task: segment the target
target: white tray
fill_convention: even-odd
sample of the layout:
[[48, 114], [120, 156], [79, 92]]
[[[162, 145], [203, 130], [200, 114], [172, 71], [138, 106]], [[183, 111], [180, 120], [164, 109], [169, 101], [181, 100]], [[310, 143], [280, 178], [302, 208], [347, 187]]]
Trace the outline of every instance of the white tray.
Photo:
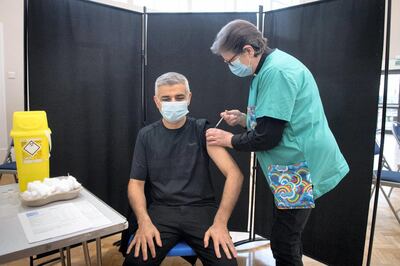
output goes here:
[[66, 200], [72, 199], [77, 197], [79, 194], [82, 187], [79, 188], [68, 192], [59, 193], [51, 195], [45, 198], [43, 198], [32, 200], [26, 200], [21, 197], [23, 196], [20, 196], [21, 203], [25, 205], [26, 206], [36, 207], [37, 206], [42, 206], [49, 203], [57, 201]]

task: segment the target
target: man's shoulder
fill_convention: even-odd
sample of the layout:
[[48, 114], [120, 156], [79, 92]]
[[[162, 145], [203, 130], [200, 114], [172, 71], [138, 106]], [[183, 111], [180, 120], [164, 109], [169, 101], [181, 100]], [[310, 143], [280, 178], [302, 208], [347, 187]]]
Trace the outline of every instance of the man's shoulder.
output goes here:
[[[147, 136], [154, 136], [154, 134], [158, 134], [164, 132], [159, 130], [159, 129], [163, 127], [161, 119], [157, 121], [152, 123], [140, 129], [138, 136], [140, 138], [144, 138]], [[199, 131], [203, 131], [209, 128], [209, 123], [206, 118], [201, 118], [187, 117], [187, 123], [189, 127], [197, 129]]]
[[207, 119], [203, 118], [188, 117], [188, 119], [187, 117], [189, 123], [193, 124], [196, 128], [200, 129], [204, 129], [209, 123]]
[[157, 121], [152, 123], [146, 126], [145, 126], [139, 130], [139, 136], [143, 137], [144, 136], [152, 132], [161, 126], [162, 126], [161, 124], [161, 120], [159, 120]]

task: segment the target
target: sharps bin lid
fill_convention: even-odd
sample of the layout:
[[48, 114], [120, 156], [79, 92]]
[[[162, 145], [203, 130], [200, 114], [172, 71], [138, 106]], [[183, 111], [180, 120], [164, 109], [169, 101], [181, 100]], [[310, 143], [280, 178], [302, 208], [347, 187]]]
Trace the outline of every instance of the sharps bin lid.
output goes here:
[[14, 112], [13, 117], [13, 128], [11, 131], [10, 136], [14, 136], [34, 131], [35, 132], [41, 132], [50, 131], [48, 127], [46, 112], [44, 111], [26, 111], [22, 112]]

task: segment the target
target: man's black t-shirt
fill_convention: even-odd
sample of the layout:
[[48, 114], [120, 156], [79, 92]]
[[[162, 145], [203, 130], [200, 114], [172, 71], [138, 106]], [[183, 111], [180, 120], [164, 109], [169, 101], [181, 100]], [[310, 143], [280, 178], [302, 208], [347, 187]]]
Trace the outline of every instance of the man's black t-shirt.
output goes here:
[[188, 205], [204, 205], [215, 204], [215, 199], [209, 169], [209, 157], [206, 148], [205, 132], [208, 126], [208, 122], [204, 119], [195, 119], [188, 116], [185, 123], [180, 129], [167, 129], [160, 120], [145, 127], [140, 130], [136, 141], [130, 177], [134, 179], [146, 181], [151, 185], [150, 190], [151, 192], [152, 204], [173, 206]]

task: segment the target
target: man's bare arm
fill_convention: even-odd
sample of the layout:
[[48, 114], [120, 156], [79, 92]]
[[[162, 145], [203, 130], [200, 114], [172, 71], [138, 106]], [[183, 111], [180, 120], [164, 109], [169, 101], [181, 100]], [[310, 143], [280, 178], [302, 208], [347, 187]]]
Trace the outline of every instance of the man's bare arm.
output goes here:
[[240, 193], [243, 181], [243, 175], [235, 162], [228, 152], [223, 147], [207, 145], [207, 150], [209, 155], [226, 178], [222, 198], [217, 212], [214, 219], [214, 223], [206, 233], [204, 238], [205, 246], [208, 247], [208, 242], [210, 237], [213, 239], [216, 256], [220, 258], [221, 256], [219, 249], [220, 244], [228, 258], [231, 258], [231, 254], [236, 258], [237, 253], [229, 234], [227, 227], [228, 222]]
[[145, 185], [145, 181], [133, 179], [130, 179], [129, 183], [128, 184], [128, 197], [130, 205], [134, 212], [135, 213], [138, 224], [148, 221], [151, 221], [147, 211], [147, 207], [145, 195], [144, 190]]
[[148, 216], [146, 200], [144, 192], [145, 181], [130, 179], [128, 186], [128, 196], [130, 205], [133, 209], [137, 219], [138, 225], [138, 229], [135, 234], [135, 236], [128, 248], [127, 253], [129, 254], [132, 248], [135, 247], [135, 252], [133, 256], [138, 257], [141, 249], [142, 251], [143, 260], [147, 260], [147, 247], [149, 247], [153, 259], [156, 255], [155, 248], [153, 240], [155, 238], [157, 245], [161, 247], [162, 245], [160, 234], [156, 227], [153, 224], [149, 215]]

